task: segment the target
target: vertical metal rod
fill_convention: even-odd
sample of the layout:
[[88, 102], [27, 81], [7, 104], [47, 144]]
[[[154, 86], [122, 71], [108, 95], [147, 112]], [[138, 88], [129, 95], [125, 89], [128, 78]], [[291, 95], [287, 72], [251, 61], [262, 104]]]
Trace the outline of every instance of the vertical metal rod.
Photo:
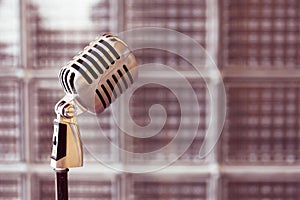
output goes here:
[[56, 200], [68, 200], [68, 173], [69, 169], [67, 168], [63, 169], [54, 169], [54, 170], [56, 173], [56, 179], [55, 183], [56, 189]]

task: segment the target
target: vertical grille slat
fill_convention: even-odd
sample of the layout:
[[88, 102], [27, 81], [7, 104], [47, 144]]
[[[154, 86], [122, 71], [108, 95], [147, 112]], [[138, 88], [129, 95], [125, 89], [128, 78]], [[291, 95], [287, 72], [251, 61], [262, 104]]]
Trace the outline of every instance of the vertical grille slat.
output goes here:
[[111, 97], [108, 92], [105, 86], [102, 84], [101, 87], [102, 89], [106, 95], [108, 99], [109, 103], [111, 103]]
[[101, 63], [105, 68], [106, 69], [110, 68], [109, 67], [109, 66], [105, 60], [96, 52], [90, 49], [89, 52], [95, 56]]
[[64, 80], [64, 74], [66, 70], [66, 68], [64, 68], [61, 72], [60, 77], [60, 81], [62, 85], [65, 90], [66, 91], [67, 91]]
[[131, 84], [133, 84], [133, 82], [134, 82], [131, 74], [126, 66], [127, 65], [123, 65], [123, 68], [125, 71], [130, 80]]
[[96, 89], [96, 93], [98, 96], [104, 108], [108, 107], [107, 106], [103, 97], [99, 91], [100, 90]]
[[118, 59], [121, 57], [119, 55], [113, 47], [107, 42], [101, 39], [99, 42], [106, 46], [113, 54], [117, 60]]
[[113, 59], [106, 50], [101, 47], [100, 45], [96, 44], [93, 46], [100, 51], [102, 53], [103, 53], [104, 56], [108, 59], [111, 64], [114, 64], [114, 60]]
[[94, 55], [101, 63], [105, 68], [106, 69], [110, 68], [109, 67], [109, 66], [103, 58], [96, 52], [90, 49], [88, 52]]
[[98, 76], [95, 72], [89, 65], [89, 64], [84, 61], [85, 60], [79, 59], [76, 61], [81, 64], [92, 74], [93, 78], [96, 78], [94, 79], [98, 78]]
[[123, 92], [120, 84], [118, 80], [114, 74], [113, 73], [112, 77], [114, 81], [117, 85], [119, 89], [120, 93], [122, 93]]
[[118, 73], [124, 84], [126, 89], [128, 88], [128, 85], [126, 79], [125, 79], [123, 74], [122, 74], [121, 70], [117, 70]]
[[70, 85], [72, 90], [75, 95], [76, 93], [76, 91], [74, 83], [75, 74], [76, 73], [72, 72], [70, 78]]
[[103, 74], [103, 70], [102, 69], [98, 64], [93, 58], [86, 54], [85, 54], [81, 57], [83, 57], [90, 61], [94, 66], [100, 74]]
[[114, 97], [117, 98], [117, 94], [112, 84], [108, 78], [107, 81], [106, 81], [110, 88], [113, 93]]
[[86, 72], [81, 68], [77, 65], [76, 64], [72, 64], [71, 67], [78, 71], [85, 79], [90, 85], [92, 82], [92, 80]]
[[65, 84], [67, 92], [71, 93], [71, 89], [69, 88], [68, 81], [68, 75], [70, 72], [70, 70], [67, 70], [64, 77]]

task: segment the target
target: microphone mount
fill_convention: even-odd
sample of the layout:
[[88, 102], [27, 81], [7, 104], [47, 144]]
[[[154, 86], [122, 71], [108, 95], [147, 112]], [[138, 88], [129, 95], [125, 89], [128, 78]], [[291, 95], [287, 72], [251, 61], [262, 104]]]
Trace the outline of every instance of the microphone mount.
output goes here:
[[56, 173], [55, 186], [56, 184], [56, 200], [68, 200], [68, 174], [69, 168], [79, 167], [83, 167], [83, 155], [82, 146], [77, 120], [77, 116], [84, 111], [83, 107], [77, 102], [74, 96], [67, 95], [55, 105], [55, 112], [57, 116], [54, 122], [54, 129], [52, 142], [51, 165]]
[[55, 111], [57, 116], [54, 122], [54, 129], [52, 141], [51, 166], [56, 169], [57, 168], [68, 168], [81, 167], [83, 164], [83, 158], [82, 145], [78, 126], [77, 119], [78, 114], [82, 113], [83, 111], [79, 105], [75, 98], [74, 98], [67, 95], [57, 103], [55, 107]]

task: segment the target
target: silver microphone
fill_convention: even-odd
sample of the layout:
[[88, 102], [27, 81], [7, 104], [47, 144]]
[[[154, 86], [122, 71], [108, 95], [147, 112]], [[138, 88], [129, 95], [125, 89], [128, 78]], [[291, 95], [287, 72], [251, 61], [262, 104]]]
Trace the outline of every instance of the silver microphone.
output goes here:
[[60, 70], [59, 79], [62, 86], [67, 94], [77, 95], [77, 99], [80, 104], [89, 111], [93, 113], [97, 113], [101, 112], [106, 108], [121, 94], [132, 84], [137, 77], [136, 61], [134, 56], [126, 44], [118, 38], [110, 34], [105, 34], [91, 43], [71, 61]]
[[57, 117], [54, 121], [54, 128], [51, 161], [52, 168], [65, 168], [78, 167], [82, 166], [82, 148], [76, 116], [85, 111], [93, 113], [100, 113], [106, 108], [132, 84], [137, 78], [138, 73], [136, 60], [133, 54], [127, 45], [119, 38], [110, 34], [104, 34], [91, 43], [86, 47], [68, 63], [62, 67], [59, 73], [59, 80], [66, 94], [55, 106], [55, 110]]

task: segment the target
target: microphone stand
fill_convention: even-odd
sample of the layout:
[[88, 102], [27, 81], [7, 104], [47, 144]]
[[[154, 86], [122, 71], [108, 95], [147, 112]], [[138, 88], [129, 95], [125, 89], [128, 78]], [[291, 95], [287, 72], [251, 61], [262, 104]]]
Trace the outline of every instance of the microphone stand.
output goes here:
[[55, 183], [56, 187], [56, 200], [68, 200], [68, 174], [69, 168], [82, 167], [83, 163], [83, 159], [82, 146], [78, 126], [76, 118], [75, 109], [73, 98], [66, 95], [63, 99], [58, 102], [55, 107], [55, 111], [58, 117], [54, 121], [54, 128], [52, 144], [51, 165], [56, 173], [56, 179]]
[[68, 200], [68, 173], [69, 169], [67, 168], [63, 169], [54, 169], [56, 172], [55, 189], [56, 187], [56, 200]]

